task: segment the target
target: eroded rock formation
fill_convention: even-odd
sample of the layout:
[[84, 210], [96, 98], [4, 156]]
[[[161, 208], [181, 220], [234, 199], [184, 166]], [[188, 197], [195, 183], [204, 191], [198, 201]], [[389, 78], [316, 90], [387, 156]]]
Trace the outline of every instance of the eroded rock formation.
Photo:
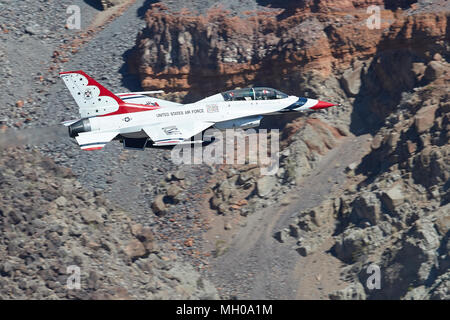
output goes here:
[[[221, 7], [212, 9], [204, 16], [199, 16], [185, 10], [174, 14], [161, 4], [153, 5], [146, 15], [147, 26], [138, 37], [136, 51], [131, 62], [142, 81], [142, 86], [147, 89], [163, 89], [168, 92], [188, 94], [190, 99], [214, 93], [220, 90], [257, 84], [271, 85], [295, 93], [307, 91], [311, 80], [311, 73], [322, 81], [330, 77], [339, 77], [345, 71], [352, 67], [353, 73], [347, 72], [343, 78], [352, 83], [342, 85], [351, 96], [359, 93], [358, 85], [353, 84], [365, 69], [360, 61], [365, 61], [368, 67], [373, 57], [394, 49], [408, 51], [413, 59], [430, 60], [435, 52], [443, 52], [447, 23], [446, 12], [416, 13], [412, 7], [406, 12], [401, 11], [381, 10], [380, 28], [371, 29], [366, 26], [369, 15], [366, 10], [368, 5], [383, 5], [387, 8], [406, 7], [414, 1], [336, 1], [330, 2], [296, 1], [294, 13], [287, 17], [280, 17], [280, 11], [246, 12], [246, 16], [232, 16]], [[398, 60], [384, 57], [393, 66], [397, 66]], [[281, 8], [293, 8], [287, 1]], [[410, 86], [412, 84], [400, 81], [400, 85]], [[270, 1], [273, 7], [277, 7], [277, 2]], [[401, 61], [401, 67], [409, 61]]]
[[[293, 227], [298, 229], [294, 237], [304, 239], [299, 248], [305, 254], [312, 251], [321, 238], [314, 233], [316, 222], [307, 218], [320, 216], [323, 223], [331, 221], [331, 229], [320, 232], [336, 235], [332, 253], [347, 264], [344, 273], [355, 281], [348, 288], [330, 295], [333, 299], [369, 298], [374, 299], [448, 299], [450, 278], [448, 249], [450, 212], [449, 180], [450, 176], [450, 117], [449, 100], [450, 65], [440, 59], [441, 76], [425, 86], [416, 88], [413, 93], [404, 94], [395, 111], [388, 116], [385, 123], [372, 140], [371, 150], [358, 166], [347, 168], [350, 179], [356, 175], [356, 184], [352, 185], [338, 198], [327, 200], [319, 207], [300, 213], [293, 223]], [[381, 268], [381, 289], [371, 290], [365, 285], [369, 275], [367, 269], [373, 263]], [[435, 63], [431, 61], [426, 68], [434, 68]]]

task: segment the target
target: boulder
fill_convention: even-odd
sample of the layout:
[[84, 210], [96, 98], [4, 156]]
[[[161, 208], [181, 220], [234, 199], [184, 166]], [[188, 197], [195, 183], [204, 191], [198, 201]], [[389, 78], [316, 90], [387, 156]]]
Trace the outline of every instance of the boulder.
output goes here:
[[222, 200], [227, 201], [231, 196], [233, 188], [234, 189], [232, 185], [230, 184], [229, 180], [225, 180], [219, 184], [216, 189], [217, 193], [222, 195]]
[[398, 184], [393, 187], [387, 191], [383, 192], [381, 195], [381, 200], [383, 204], [386, 208], [392, 212], [396, 211], [396, 207], [403, 203], [405, 200], [405, 196], [402, 189], [401, 185]]
[[67, 203], [68, 202], [66, 198], [63, 196], [58, 197], [55, 201], [55, 202], [58, 206], [59, 207], [64, 207]]
[[261, 198], [265, 198], [266, 197], [270, 194], [274, 187], [276, 182], [276, 177], [272, 176], [265, 176], [257, 180], [256, 187], [257, 193]]
[[164, 202], [164, 195], [160, 194], [161, 195], [157, 195], [153, 201], [152, 206], [151, 206], [153, 211], [157, 214], [161, 214], [165, 212], [166, 210], [166, 206]]
[[427, 68], [427, 67], [424, 63], [418, 62], [414, 63], [412, 63], [412, 72], [415, 74], [417, 81], [420, 81], [424, 75]]
[[376, 225], [380, 218], [381, 209], [381, 205], [379, 199], [374, 193], [370, 192], [366, 192], [361, 195], [357, 197], [353, 203], [354, 212], [359, 220], [364, 219], [369, 221], [372, 225]]
[[250, 170], [240, 173], [239, 177], [237, 181], [239, 185], [242, 185], [250, 182], [252, 178], [255, 178], [259, 173], [259, 168], [254, 169]]
[[211, 208], [213, 209], [217, 209], [223, 202], [222, 197], [219, 195], [214, 195], [210, 200]]
[[366, 294], [364, 288], [360, 282], [357, 282], [352, 284], [341, 290], [338, 290], [328, 295], [331, 300], [365, 300], [366, 298]]
[[341, 80], [342, 85], [346, 93], [350, 96], [356, 96], [359, 92], [361, 85], [361, 71], [363, 70], [363, 66], [360, 62], [360, 64], [354, 68], [347, 69], [343, 74]]
[[167, 190], [167, 196], [174, 198], [182, 191], [182, 189], [176, 185], [172, 184]]
[[80, 214], [82, 218], [87, 224], [94, 223], [101, 224], [103, 223], [103, 219], [100, 213], [96, 211], [89, 209], [85, 209], [80, 211]]
[[428, 106], [420, 109], [417, 113], [414, 119], [414, 124], [417, 132], [420, 134], [426, 131], [432, 127], [435, 119], [435, 113], [438, 106]]
[[25, 27], [24, 31], [29, 34], [32, 35], [38, 35], [40, 33], [39, 26], [36, 24], [32, 24], [34, 25], [29, 25]]
[[359, 260], [363, 256], [367, 255], [374, 247], [380, 246], [384, 238], [383, 233], [378, 226], [361, 229], [362, 228], [348, 228], [343, 233], [336, 237], [336, 242], [334, 248], [335, 253], [338, 258], [347, 263], [353, 263]]
[[449, 232], [450, 228], [450, 203], [449, 203], [440, 210], [439, 215], [435, 222], [436, 228], [440, 235], [444, 236]]
[[358, 166], [358, 162], [353, 162], [346, 167], [346, 172], [354, 171]]
[[428, 81], [433, 81], [439, 78], [450, 69], [448, 65], [442, 62], [438, 61], [430, 61], [425, 71], [425, 73], [424, 78]]
[[333, 217], [334, 210], [333, 201], [327, 200], [326, 199], [319, 207], [315, 208], [308, 213], [311, 217], [312, 221], [316, 226], [321, 227], [322, 227], [328, 223]]
[[296, 249], [299, 254], [303, 256], [306, 256], [311, 254], [317, 250], [323, 242], [321, 239], [316, 238], [312, 237], [305, 240], [306, 239], [301, 239], [298, 243], [299, 247]]
[[290, 232], [289, 233], [292, 237], [297, 238], [298, 238], [300, 234], [300, 230], [298, 226], [299, 225], [294, 224], [290, 224], [289, 227]]
[[185, 172], [182, 170], [180, 169], [178, 170], [174, 173], [173, 173], [172, 177], [177, 180], [184, 180], [186, 176]]
[[287, 234], [286, 230], [282, 230], [280, 231], [279, 231], [274, 234], [274, 238], [280, 242], [283, 243], [287, 240]]
[[153, 232], [150, 227], [144, 227], [143, 225], [139, 224], [135, 224], [131, 226], [131, 231], [132, 233], [136, 238], [142, 242], [152, 241], [154, 240], [154, 236]]
[[224, 203], [221, 203], [217, 208], [219, 214], [225, 215], [229, 212], [230, 208], [228, 204]]
[[135, 239], [132, 239], [124, 249], [125, 254], [131, 259], [133, 260], [137, 258], [142, 257], [146, 254], [146, 250], [144, 246], [139, 240]]

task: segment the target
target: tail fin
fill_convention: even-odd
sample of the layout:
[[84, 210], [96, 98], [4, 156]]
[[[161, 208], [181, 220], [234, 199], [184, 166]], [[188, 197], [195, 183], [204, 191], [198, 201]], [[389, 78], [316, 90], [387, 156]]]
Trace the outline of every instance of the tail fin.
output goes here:
[[102, 115], [114, 112], [118, 110], [120, 105], [125, 104], [122, 100], [104, 87], [81, 70], [77, 71], [62, 72], [60, 75], [69, 90], [75, 101], [79, 107], [79, 113], [82, 118]]

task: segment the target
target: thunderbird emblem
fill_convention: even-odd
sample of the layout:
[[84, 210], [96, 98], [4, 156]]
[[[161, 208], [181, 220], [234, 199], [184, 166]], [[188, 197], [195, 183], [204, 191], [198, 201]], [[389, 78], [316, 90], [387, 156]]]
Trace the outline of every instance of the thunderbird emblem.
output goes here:
[[84, 93], [84, 97], [87, 99], [91, 99], [92, 97], [92, 93], [90, 89], [86, 89]]

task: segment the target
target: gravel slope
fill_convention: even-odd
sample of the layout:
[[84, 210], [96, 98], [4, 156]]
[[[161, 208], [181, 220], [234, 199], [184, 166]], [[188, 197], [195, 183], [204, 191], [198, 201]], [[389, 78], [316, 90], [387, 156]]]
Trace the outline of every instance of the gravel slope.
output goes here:
[[[151, 207], [153, 201], [165, 183], [167, 173], [177, 169], [170, 160], [170, 149], [148, 149], [143, 152], [124, 151], [118, 142], [109, 143], [102, 151], [89, 153], [81, 151], [75, 141], [67, 137], [66, 129], [59, 125], [61, 121], [78, 117], [77, 106], [56, 73], [63, 71], [82, 69], [113, 92], [124, 92], [140, 89], [137, 79], [127, 72], [126, 59], [130, 49], [134, 47], [137, 34], [144, 26], [143, 13], [150, 3], [149, 1], [137, 0], [121, 15], [108, 24], [101, 30], [90, 36], [89, 41], [73, 53], [61, 51], [60, 46], [68, 43], [77, 37], [82, 38], [83, 29], [79, 33], [57, 28], [61, 19], [65, 17], [65, 9], [68, 3], [62, 2], [54, 8], [54, 19], [48, 19], [47, 23], [53, 26], [58, 33], [53, 42], [38, 35], [25, 34], [20, 49], [22, 54], [14, 57], [13, 50], [16, 45], [8, 35], [4, 40], [9, 46], [8, 59], [24, 60], [20, 68], [13, 70], [11, 78], [19, 84], [24, 83], [22, 90], [15, 92], [13, 86], [5, 92], [10, 95], [8, 106], [2, 113], [8, 118], [8, 125], [21, 121], [19, 133], [11, 139], [7, 139], [9, 143], [29, 143], [28, 150], [37, 149], [54, 160], [57, 164], [71, 168], [82, 185], [90, 190], [94, 190], [133, 214], [134, 221], [152, 227], [157, 239], [162, 240], [169, 247], [188, 259], [199, 269], [205, 268], [207, 264], [203, 256], [193, 256], [193, 252], [202, 252], [202, 233], [204, 229], [201, 218], [197, 215], [196, 206], [201, 199], [196, 195], [203, 194], [211, 174], [211, 169], [203, 165], [182, 167], [187, 182], [179, 203], [170, 207], [164, 216], [156, 216]], [[98, 11], [81, 1], [73, 3], [81, 6], [83, 19], [93, 19]], [[67, 55], [67, 63], [51, 58], [55, 50]], [[253, 9], [254, 1], [240, 3], [242, 9]], [[33, 49], [38, 41], [42, 46], [42, 50], [37, 53]], [[24, 107], [19, 108], [14, 104], [20, 99], [25, 101]], [[183, 243], [190, 238], [194, 244], [187, 246]], [[48, 72], [50, 66], [56, 66], [56, 70]], [[30, 117], [31, 121], [23, 121], [25, 117]], [[11, 66], [10, 61], [1, 66]], [[44, 81], [37, 80], [42, 74]], [[36, 64], [36, 58], [42, 59]], [[20, 137], [19, 141], [14, 139]]]
[[[217, 288], [221, 288], [221, 295], [225, 297], [234, 297], [238, 299], [320, 299], [327, 299], [329, 293], [338, 288], [343, 283], [339, 279], [339, 268], [340, 262], [330, 254], [321, 254], [311, 257], [302, 257], [293, 250], [295, 243], [290, 242], [280, 243], [273, 236], [276, 231], [288, 227], [291, 219], [299, 212], [318, 205], [326, 198], [345, 183], [345, 176], [344, 169], [351, 163], [361, 158], [367, 148], [367, 135], [356, 137], [349, 137], [326, 155], [317, 168], [297, 186], [291, 190], [291, 203], [286, 207], [279, 205], [255, 213], [248, 218], [247, 225], [237, 232], [225, 253], [216, 259], [211, 266], [211, 278]], [[320, 279], [320, 275], [324, 275], [321, 283], [314, 283], [316, 276]]]
[[[191, 217], [197, 202], [196, 195], [203, 193], [210, 175], [209, 169], [204, 166], [187, 166], [183, 168], [187, 181], [196, 181], [186, 189], [183, 201], [172, 207], [164, 218], [157, 217], [150, 207], [168, 172], [177, 170], [170, 160], [170, 150], [150, 149], [140, 152], [124, 151], [118, 142], [109, 143], [102, 151], [89, 153], [81, 151], [75, 141], [67, 137], [65, 130], [59, 125], [60, 121], [76, 118], [78, 114], [76, 105], [57, 73], [63, 71], [82, 69], [113, 92], [140, 91], [139, 80], [129, 73], [126, 59], [134, 45], [137, 34], [145, 25], [143, 18], [145, 11], [153, 1], [137, 0], [124, 12], [101, 30], [86, 37], [83, 33], [99, 11], [84, 1], [74, 1], [46, 2], [38, 1], [12, 6], [9, 1], [0, 2], [3, 7], [11, 7], [11, 12], [1, 12], [12, 17], [4, 20], [9, 32], [0, 35], [6, 50], [5, 59], [0, 66], [10, 71], [9, 82], [3, 86], [9, 89], [2, 92], [1, 101], [6, 103], [6, 108], [0, 110], [0, 121], [4, 118], [7, 125], [19, 127], [21, 139], [7, 138], [9, 143], [29, 143], [59, 164], [71, 168], [83, 186], [91, 190], [97, 190], [116, 203], [134, 214], [134, 218], [142, 224], [152, 226], [159, 237], [175, 240], [174, 247], [187, 255], [194, 249], [201, 249], [200, 240], [201, 234], [193, 228], [196, 221]], [[65, 29], [61, 21], [65, 22], [67, 5], [80, 5], [82, 17], [82, 30], [78, 32]], [[164, 1], [169, 7], [178, 8], [186, 5], [189, 9], [205, 12], [206, 8], [217, 2], [211, 1], [200, 2]], [[239, 12], [257, 8], [254, 0], [243, 1], [229, 0], [221, 4], [233, 11]], [[36, 20], [36, 33], [26, 33], [16, 17], [20, 11], [29, 12], [29, 21]], [[61, 48], [75, 39], [89, 41], [73, 52]], [[185, 248], [182, 243], [189, 238], [195, 239], [193, 248]], [[16, 107], [17, 100], [25, 101], [23, 107]], [[200, 268], [204, 261], [195, 261]], [[18, 48], [19, 54], [14, 54]], [[52, 66], [55, 70], [49, 71]]]
[[[17, 119], [21, 117], [18, 111], [25, 112], [28, 116], [42, 109], [41, 101], [45, 100], [36, 92], [42, 89], [42, 85], [36, 79], [45, 74], [46, 69], [50, 66], [52, 54], [59, 46], [75, 36], [80, 31], [65, 29], [66, 21], [70, 15], [65, 12], [69, 5], [75, 5], [80, 8], [81, 16], [81, 29], [85, 30], [91, 22], [94, 16], [98, 11], [82, 0], [19, 1], [1, 0], [0, 5], [0, 70], [3, 76], [0, 80], [1, 89], [0, 94], [0, 100], [2, 104], [0, 111], [1, 120], [12, 118]], [[34, 97], [33, 102], [27, 103], [22, 110], [17, 110], [15, 103], [19, 100], [24, 100], [30, 96]], [[54, 83], [53, 79], [47, 79], [48, 83]]]

